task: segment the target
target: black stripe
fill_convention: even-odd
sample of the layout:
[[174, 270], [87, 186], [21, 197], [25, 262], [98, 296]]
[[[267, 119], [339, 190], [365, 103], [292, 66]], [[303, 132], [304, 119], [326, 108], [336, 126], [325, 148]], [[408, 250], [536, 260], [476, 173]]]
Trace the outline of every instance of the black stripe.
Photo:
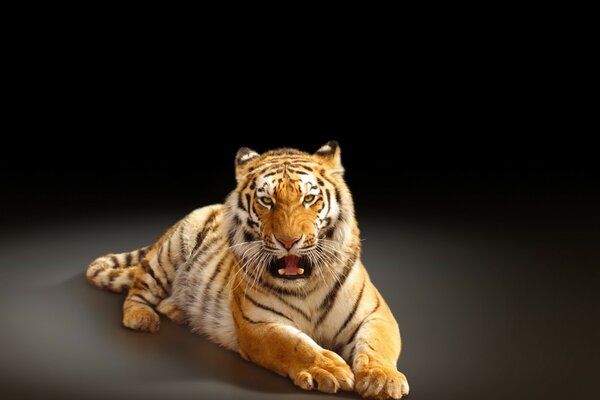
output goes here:
[[339, 206], [341, 207], [342, 204], [341, 197], [339, 190], [335, 187], [334, 186], [334, 191], [336, 200]]
[[247, 176], [241, 187], [236, 191], [239, 193], [243, 193], [249, 185], [249, 184], [253, 178], [249, 176]]
[[[175, 263], [173, 262], [171, 248], [172, 240], [173, 236], [171, 236], [167, 242], [167, 260], [173, 268], [174, 270], [175, 268]], [[167, 279], [167, 283], [169, 280], [165, 269], [165, 275]]]
[[365, 279], [363, 279], [363, 283], [357, 299], [354, 305], [352, 310], [337, 332], [334, 336], [334, 337], [338, 337], [346, 327], [350, 321], [351, 321], [355, 314], [357, 310], [363, 294], [365, 286]]
[[[247, 224], [251, 227], [253, 227], [253, 226], [258, 228], [259, 226], [259, 224], [251, 219], [252, 218], [248, 218], [247, 220]], [[241, 224], [241, 221], [239, 221], [238, 226], [240, 222]]]
[[360, 329], [366, 322], [371, 315], [377, 311], [380, 306], [380, 303], [379, 296], [377, 296], [377, 302], [375, 307], [362, 321], [354, 331], [349, 340], [347, 341], [346, 346], [350, 344], [354, 341], [357, 334]]
[[185, 278], [187, 278], [186, 285], [185, 287], [181, 289], [186, 300], [189, 304], [192, 304], [194, 299], [195, 293], [192, 289], [197, 287], [199, 286], [199, 282], [202, 278], [201, 274], [195, 274], [191, 276], [189, 275]]
[[331, 197], [329, 189], [326, 189], [325, 192], [326, 192], [327, 202], [327, 211], [325, 214], [325, 216], [328, 216], [331, 210]]
[[[308, 314], [298, 307], [290, 303], [282, 297], [276, 293], [268, 293], [268, 295], [272, 295], [274, 296], [285, 305], [298, 313], [308, 321], [310, 321], [310, 317]], [[263, 293], [261, 294], [265, 294], [265, 293], [260, 287], [254, 290], [258, 289]]]
[[196, 251], [202, 244], [204, 240], [209, 232], [211, 228], [209, 225], [211, 225], [216, 217], [216, 211], [213, 211], [206, 220], [204, 224], [204, 226], [202, 230], [198, 232], [193, 250], [192, 249], [192, 254], [196, 252]]
[[236, 244], [235, 235], [236, 234], [235, 227], [231, 227], [231, 229], [229, 229], [227, 233], [229, 244], [231, 246], [235, 245]]
[[250, 242], [256, 239], [255, 235], [245, 230], [244, 231], [244, 241], [246, 242]]
[[351, 353], [349, 359], [349, 364], [352, 365], [354, 361], [355, 352], [356, 350], [356, 346], [354, 346], [351, 351]]
[[216, 265], [215, 270], [209, 279], [203, 292], [203, 298], [202, 313], [205, 314], [207, 310], [208, 306], [209, 294], [210, 288], [217, 275], [221, 272], [223, 264], [225, 259], [230, 253], [226, 252]]
[[250, 194], [247, 194], [245, 195], [248, 206], [248, 214], [251, 215], [250, 211], [251, 209], [251, 198]]
[[135, 294], [131, 296], [130, 295], [129, 299], [134, 299], [140, 302], [145, 301], [144, 297], [143, 299], [139, 294]]
[[143, 305], [148, 306], [148, 302], [147, 304], [145, 301], [134, 299], [133, 296], [126, 300], [126, 301], [138, 303]]
[[162, 258], [164, 246], [161, 244], [159, 251], [156, 258], [157, 262], [157, 264], [163, 271], [166, 275], [166, 272], [162, 264]]
[[[227, 273], [223, 279], [222, 284], [220, 288], [215, 297], [216, 299], [212, 313], [212, 314], [216, 314], [217, 308], [223, 301], [224, 299], [224, 291], [225, 287], [229, 284], [229, 278], [233, 269], [233, 265], [230, 264], [227, 269]], [[216, 323], [217, 327], [219, 325], [219, 321], [217, 319]]]
[[334, 183], [328, 176], [327, 178], [326, 171], [323, 169], [321, 169], [320, 172], [322, 178], [328, 182], [334, 187], [336, 187], [335, 181]]
[[126, 267], [130, 265], [131, 265], [132, 261], [132, 253], [127, 253], [126, 256], [126, 265], [125, 265]]
[[238, 208], [239, 208], [247, 212], [248, 210], [247, 211], [243, 204], [242, 200], [242, 196], [240, 193], [238, 196], [238, 203], [237, 201]]
[[240, 310], [241, 313], [243, 318], [248, 322], [252, 324], [265, 324], [266, 322], [267, 321], [255, 320], [254, 320], [248, 317]]
[[345, 267], [340, 277], [336, 281], [333, 287], [330, 291], [326, 296], [320, 306], [322, 312], [321, 316], [317, 319], [316, 325], [319, 325], [326, 317], [331, 310], [336, 297], [340, 289], [345, 282], [355, 262], [355, 257], [353, 257], [348, 263]]
[[187, 246], [186, 246], [183, 233], [184, 233], [185, 226], [182, 223], [181, 227], [180, 238], [180, 254], [182, 258], [185, 258], [187, 253]]
[[219, 302], [221, 302], [223, 299], [224, 288], [226, 287], [229, 282], [228, 281], [232, 271], [233, 267], [234, 266], [230, 265], [227, 272], [226, 276], [225, 276], [223, 281], [224, 283], [219, 290], [216, 296], [217, 297]]
[[264, 321], [259, 321], [261, 320], [256, 321], [251, 319], [245, 315], [241, 306], [240, 299], [239, 301], [239, 296], [235, 295], [234, 295], [235, 300], [242, 316], [247, 322], [254, 324], [260, 324], [267, 323]]
[[167, 252], [166, 261], [172, 265], [171, 261], [170, 260], [170, 237], [167, 241], [162, 243], [158, 260], [159, 261], [159, 265], [163, 270], [166, 276], [166, 270], [164, 267], [163, 255], [164, 253], [164, 248], [167, 248]]
[[278, 293], [283, 295], [292, 296], [301, 299], [305, 299], [307, 296], [307, 294], [302, 292], [292, 291], [289, 290], [285, 288], [279, 287], [274, 286], [264, 280], [261, 275], [258, 283], [270, 291]]
[[157, 278], [151, 264], [146, 260], [142, 263], [142, 265], [144, 269], [158, 285], [163, 291], [166, 295], [169, 293], [164, 286], [161, 280]]
[[246, 293], [245, 297], [249, 300], [257, 307], [273, 313], [287, 319], [288, 320], [292, 322], [293, 322], [293, 320], [284, 314], [270, 307], [258, 302], [248, 295]]
[[114, 255], [113, 254], [110, 258], [113, 263], [113, 268], [116, 267], [120, 267], [120, 264], [117, 257]]
[[325, 202], [322, 202], [321, 207], [317, 212], [317, 215], [320, 215], [322, 210], [325, 208]]
[[[204, 244], [205, 251], [201, 253], [196, 254], [196, 255], [191, 261], [186, 268], [186, 272], [190, 270], [200, 256], [208, 254], [207, 258], [222, 250], [227, 244], [226, 240], [221, 242], [218, 246], [214, 247], [210, 247], [214, 244], [224, 238], [219, 236], [215, 236], [210, 240]], [[203, 270], [208, 264], [205, 261], [199, 270], [199, 271]]]
[[136, 250], [132, 252], [131, 251], [132, 257], [132, 264], [139, 264], [140, 260], [141, 260], [139, 254], [140, 256], [140, 250]]
[[203, 243], [209, 231], [208, 227], [205, 226], [197, 235], [195, 245], [193, 249], [192, 254], [194, 254], [199, 248]]
[[137, 279], [135, 279], [133, 287], [136, 289], [144, 291], [150, 291], [150, 289], [147, 283], [141, 280]]
[[270, 173], [264, 175], [263, 178], [267, 178], [268, 177], [276, 174], [275, 170], [274, 172], [270, 172]]
[[335, 229], [336, 226], [331, 226], [333, 227], [328, 228], [325, 233], [325, 237], [328, 239], [332, 239], [334, 235]]
[[[155, 305], [159, 303], [157, 302], [156, 304], [151, 301], [148, 299], [146, 297], [143, 293], [139, 292], [141, 293], [136, 293], [136, 295], [141, 297], [142, 298], [149, 304]], [[160, 300], [159, 301], [160, 303]]]
[[236, 215], [233, 216], [234, 221], [234, 225], [237, 226], [241, 225], [242, 223], [242, 222], [238, 216]]
[[298, 313], [308, 321], [310, 321], [310, 316], [303, 311], [303, 310], [296, 306], [292, 304], [291, 304], [277, 294], [274, 294], [279, 300]]

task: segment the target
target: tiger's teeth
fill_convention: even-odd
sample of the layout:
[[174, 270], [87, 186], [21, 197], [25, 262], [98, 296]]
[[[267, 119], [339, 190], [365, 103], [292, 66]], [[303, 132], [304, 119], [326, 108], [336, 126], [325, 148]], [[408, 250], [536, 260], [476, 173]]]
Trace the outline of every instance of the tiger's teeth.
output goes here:
[[304, 269], [302, 268], [297, 268], [297, 271], [299, 275], [305, 274], [304, 273]]
[[280, 268], [282, 269], [278, 269], [278, 274], [280, 275], [284, 275], [285, 273], [285, 268]]

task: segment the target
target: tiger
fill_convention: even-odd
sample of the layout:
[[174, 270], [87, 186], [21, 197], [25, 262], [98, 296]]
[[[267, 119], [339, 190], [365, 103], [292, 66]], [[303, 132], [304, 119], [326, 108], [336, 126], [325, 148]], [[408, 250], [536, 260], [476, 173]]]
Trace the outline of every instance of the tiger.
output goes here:
[[86, 276], [91, 285], [118, 293], [125, 292], [122, 323], [126, 328], [146, 332], [156, 332], [160, 326], [159, 312], [178, 324], [187, 324], [193, 332], [206, 336], [214, 343], [240, 354], [243, 358], [289, 378], [302, 389], [331, 393], [354, 390], [364, 398], [399, 399], [410, 392], [407, 378], [396, 368], [401, 349], [400, 328], [386, 303], [371, 281], [361, 259], [361, 241], [351, 193], [344, 180], [340, 146], [336, 141], [330, 141], [313, 154], [290, 148], [281, 148], [260, 154], [246, 147], [240, 148], [235, 157], [236, 186], [223, 203], [196, 209], [174, 225], [154, 244], [129, 252], [105, 255], [94, 260], [87, 269]]

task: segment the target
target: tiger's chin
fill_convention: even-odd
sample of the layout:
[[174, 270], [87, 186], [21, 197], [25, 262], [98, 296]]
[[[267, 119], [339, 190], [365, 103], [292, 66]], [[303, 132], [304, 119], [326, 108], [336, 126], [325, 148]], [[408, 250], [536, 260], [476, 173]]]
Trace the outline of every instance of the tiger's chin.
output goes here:
[[313, 266], [308, 257], [305, 256], [287, 255], [278, 259], [273, 259], [268, 266], [268, 271], [272, 277], [278, 280], [301, 280], [309, 278], [311, 275], [313, 270]]

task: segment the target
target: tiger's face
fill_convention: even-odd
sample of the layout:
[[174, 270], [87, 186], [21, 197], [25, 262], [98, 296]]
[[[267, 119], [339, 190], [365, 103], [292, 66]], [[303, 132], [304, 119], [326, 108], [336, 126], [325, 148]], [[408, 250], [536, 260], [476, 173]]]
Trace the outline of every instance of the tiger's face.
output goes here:
[[232, 220], [229, 232], [231, 247], [241, 261], [243, 270], [256, 279], [261, 276], [278, 284], [293, 284], [300, 285], [317, 271], [321, 274], [326, 273], [325, 268], [338, 257], [337, 248], [347, 232], [339, 225], [344, 216], [343, 197], [345, 199], [347, 213], [353, 214], [349, 192], [342, 179], [343, 169], [341, 165], [339, 145], [335, 142], [329, 142], [313, 155], [292, 149], [273, 150], [261, 155], [247, 148], [239, 149], [236, 159], [237, 187], [228, 200], [229, 210]]

